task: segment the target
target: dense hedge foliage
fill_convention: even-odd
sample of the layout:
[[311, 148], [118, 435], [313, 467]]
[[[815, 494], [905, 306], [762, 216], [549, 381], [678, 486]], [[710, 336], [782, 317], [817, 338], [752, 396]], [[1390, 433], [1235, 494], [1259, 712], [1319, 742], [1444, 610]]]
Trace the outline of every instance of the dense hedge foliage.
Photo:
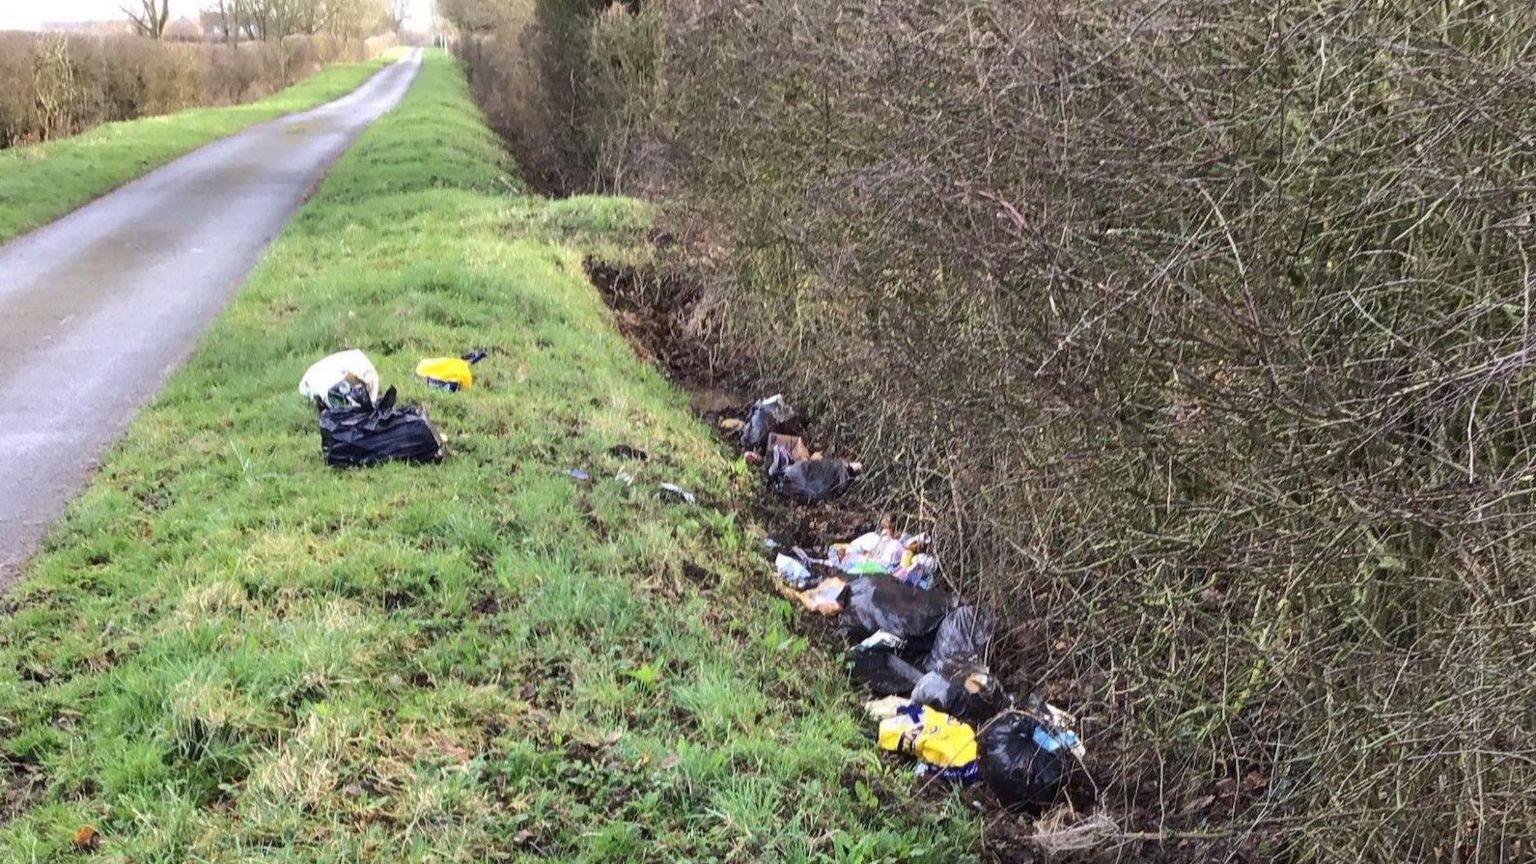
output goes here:
[[[936, 522], [950, 579], [1007, 611], [1010, 667], [1082, 716], [1109, 814], [1140, 843], [1281, 860], [1514, 860], [1536, 854], [1536, 714], [1532, 714], [1536, 559], [1536, 385], [1532, 373], [1536, 184], [1536, 10], [1514, 0], [1402, 3], [1299, 0], [972, 0], [959, 4], [746, 0], [667, 3], [584, 15], [573, 85], [552, 91], [516, 74], [508, 45], [559, 41], [493, 27], [466, 51], [478, 80], [518, 80], [555, 133], [521, 139], [581, 165], [548, 175], [666, 194], [682, 270], [700, 281], [703, 297], [678, 320], [739, 353], [863, 452], [889, 505]], [[516, 127], [489, 86], [487, 110]]]

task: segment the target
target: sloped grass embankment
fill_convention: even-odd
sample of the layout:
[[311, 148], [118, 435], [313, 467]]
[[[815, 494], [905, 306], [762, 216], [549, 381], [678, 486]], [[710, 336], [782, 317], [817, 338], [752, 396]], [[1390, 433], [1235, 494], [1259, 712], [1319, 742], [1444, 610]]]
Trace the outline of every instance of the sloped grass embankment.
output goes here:
[[193, 150], [255, 124], [324, 104], [354, 90], [390, 61], [385, 57], [376, 60], [332, 66], [263, 99], [239, 105], [188, 109], [165, 115], [104, 124], [79, 135], [38, 144], [0, 150], [0, 244], [65, 214], [94, 199]]
[[[193, 358], [135, 423], [7, 599], [0, 625], [0, 855], [6, 862], [68, 859], [82, 824], [101, 831], [96, 860], [428, 861], [553, 860], [965, 861], [974, 827], [957, 798], [911, 801], [904, 769], [885, 766], [867, 741], [836, 663], [789, 628], [790, 606], [755, 587], [769, 576], [746, 529], [715, 508], [748, 486], [672, 386], [631, 352], [582, 272], [578, 244], [644, 231], [645, 213], [631, 201], [593, 198], [554, 203], [507, 193], [517, 185], [450, 60], [433, 54], [405, 102], [366, 133], [278, 241]], [[310, 361], [344, 346], [363, 347], [406, 400], [426, 402], [452, 454], [442, 464], [335, 471], [322, 464], [313, 414], [294, 389]], [[481, 347], [492, 350], [473, 391], [431, 392], [409, 375], [416, 359]], [[698, 508], [656, 493], [658, 482], [675, 481], [700, 493]], [[645, 449], [650, 461], [621, 463], [607, 451], [621, 442]], [[587, 485], [562, 473], [574, 465], [592, 472]], [[632, 487], [611, 478], [621, 468], [636, 476]]]

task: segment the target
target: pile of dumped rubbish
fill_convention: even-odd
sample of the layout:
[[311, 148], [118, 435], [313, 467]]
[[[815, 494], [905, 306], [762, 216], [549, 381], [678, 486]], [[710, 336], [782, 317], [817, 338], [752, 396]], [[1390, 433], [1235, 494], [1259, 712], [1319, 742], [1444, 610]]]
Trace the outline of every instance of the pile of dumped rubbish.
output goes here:
[[[961, 784], [984, 783], [1006, 809], [1037, 815], [1063, 799], [1069, 780], [1083, 771], [1084, 747], [1071, 727], [1072, 717], [1034, 695], [1017, 701], [988, 666], [993, 620], [983, 608], [962, 602], [943, 588], [932, 536], [898, 533], [888, 522], [877, 531], [811, 551], [798, 547], [786, 550], [770, 537], [765, 543], [775, 559], [779, 591], [815, 614], [834, 616], [852, 644], [845, 659], [850, 676], [874, 697], [865, 707], [881, 748], [916, 758], [919, 774]], [[724, 432], [738, 436], [749, 462], [762, 467], [768, 489], [800, 505], [835, 499], [855, 483], [862, 470], [861, 463], [824, 457], [794, 433], [796, 414], [780, 394], [755, 402], [746, 418], [721, 421]]]
[[[322, 450], [328, 464], [337, 467], [358, 467], [387, 461], [434, 462], [444, 458], [443, 437], [428, 419], [425, 406], [397, 406], [397, 390], [392, 386], [379, 397], [380, 377], [374, 365], [360, 349], [348, 349], [326, 356], [312, 365], [302, 376], [298, 391], [317, 408]], [[456, 393], [474, 386], [473, 366], [488, 356], [485, 350], [475, 350], [458, 357], [425, 358], [419, 362], [414, 372], [428, 387]], [[609, 454], [621, 460], [644, 462], [650, 457], [642, 450], [623, 443], [609, 449]], [[672, 483], [658, 484], [660, 492], [691, 505], [697, 503], [696, 495]], [[588, 471], [575, 466], [563, 472], [580, 483], [593, 480]], [[634, 476], [621, 471], [613, 478], [627, 486], [634, 484]]]
[[[392, 460], [425, 462], [443, 458], [443, 439], [421, 406], [397, 406], [397, 390], [392, 386], [379, 398], [380, 378], [374, 365], [361, 350], [352, 349], [335, 353], [316, 362], [305, 373], [299, 384], [299, 393], [312, 401], [317, 409], [323, 451], [328, 463], [338, 467], [362, 466]], [[461, 358], [423, 359], [416, 371], [431, 387], [455, 391], [472, 385], [473, 377], [469, 367], [485, 356], [483, 352], [474, 352]]]
[[[852, 642], [846, 658], [848, 673], [874, 696], [866, 705], [880, 748], [916, 758], [921, 774], [960, 784], [984, 783], [1009, 810], [1038, 814], [1061, 800], [1070, 779], [1081, 771], [1084, 748], [1071, 728], [1072, 718], [1035, 696], [1016, 701], [988, 666], [993, 622], [985, 609], [962, 602], [944, 589], [931, 535], [898, 533], [887, 523], [879, 530], [813, 551], [766, 542], [775, 559], [779, 590], [813, 613], [835, 617]], [[298, 391], [316, 406], [323, 452], [328, 463], [340, 467], [363, 466], [391, 460], [435, 461], [443, 457], [443, 439], [421, 406], [398, 405], [394, 386], [380, 395], [380, 376], [364, 352], [353, 349], [326, 356], [304, 373]], [[796, 414], [780, 395], [755, 402], [746, 418], [722, 421], [723, 430], [738, 437], [748, 461], [761, 467], [769, 490], [802, 506], [830, 500], [846, 492], [862, 474], [862, 464], [816, 452], [795, 431]], [[486, 355], [479, 350], [462, 356], [422, 360], [415, 372], [430, 386], [455, 393], [473, 386], [472, 366]], [[645, 452], [622, 444], [609, 451], [622, 458], [644, 460]], [[660, 490], [692, 504], [695, 496], [678, 486], [663, 483]], [[581, 483], [592, 479], [583, 468], [570, 468], [566, 473]], [[630, 484], [634, 480], [622, 472], [616, 479]]]

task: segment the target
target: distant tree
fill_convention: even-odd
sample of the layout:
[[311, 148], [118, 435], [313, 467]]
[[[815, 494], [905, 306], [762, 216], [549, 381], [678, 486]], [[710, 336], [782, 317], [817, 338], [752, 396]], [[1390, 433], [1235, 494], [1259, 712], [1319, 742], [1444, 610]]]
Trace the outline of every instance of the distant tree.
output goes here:
[[462, 32], [469, 34], [485, 34], [496, 30], [508, 14], [506, 6], [492, 0], [439, 0], [438, 13], [450, 21]]
[[136, 31], [140, 35], [159, 40], [163, 38], [166, 28], [170, 21], [168, 0], [138, 0], [137, 5], [120, 7], [131, 20]]
[[200, 19], [205, 35], [211, 39], [216, 39], [231, 45], [238, 44], [242, 30], [241, 21], [241, 0], [216, 0], [215, 4], [200, 11]]
[[408, 16], [409, 6], [409, 0], [390, 0], [386, 11], [388, 23], [392, 32], [399, 33], [403, 31], [405, 21]]

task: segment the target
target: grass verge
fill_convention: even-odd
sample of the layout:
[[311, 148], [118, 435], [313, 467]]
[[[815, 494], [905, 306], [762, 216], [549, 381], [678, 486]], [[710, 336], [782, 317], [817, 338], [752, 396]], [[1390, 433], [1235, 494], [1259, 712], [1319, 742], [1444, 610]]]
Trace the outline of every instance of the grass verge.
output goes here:
[[0, 244], [36, 228], [188, 152], [254, 124], [323, 104], [354, 90], [389, 61], [385, 57], [371, 61], [331, 66], [264, 99], [238, 105], [189, 109], [165, 115], [104, 124], [79, 135], [35, 145], [0, 150]]
[[[913, 797], [906, 767], [880, 760], [831, 657], [794, 633], [791, 606], [759, 589], [771, 572], [726, 504], [751, 484], [688, 409], [685, 397], [629, 348], [582, 271], [579, 244], [643, 234], [647, 217], [640, 204], [610, 197], [553, 202], [507, 194], [516, 184], [450, 60], [433, 53], [403, 104], [364, 134], [282, 236], [194, 356], [131, 428], [10, 595], [0, 625], [0, 861], [66, 860], [82, 824], [100, 830], [99, 861], [257, 861], [964, 861], [974, 856], [974, 824], [958, 797]], [[322, 464], [314, 418], [294, 390], [308, 362], [341, 346], [363, 346], [405, 399], [427, 403], [452, 453], [440, 464], [334, 472]], [[429, 390], [409, 376], [417, 358], [490, 347], [475, 388], [456, 395]], [[656, 492], [668, 480], [699, 492], [697, 508]], [[607, 451], [622, 442], [647, 450], [650, 460], [621, 462]], [[582, 484], [563, 472], [579, 465], [594, 479]]]

